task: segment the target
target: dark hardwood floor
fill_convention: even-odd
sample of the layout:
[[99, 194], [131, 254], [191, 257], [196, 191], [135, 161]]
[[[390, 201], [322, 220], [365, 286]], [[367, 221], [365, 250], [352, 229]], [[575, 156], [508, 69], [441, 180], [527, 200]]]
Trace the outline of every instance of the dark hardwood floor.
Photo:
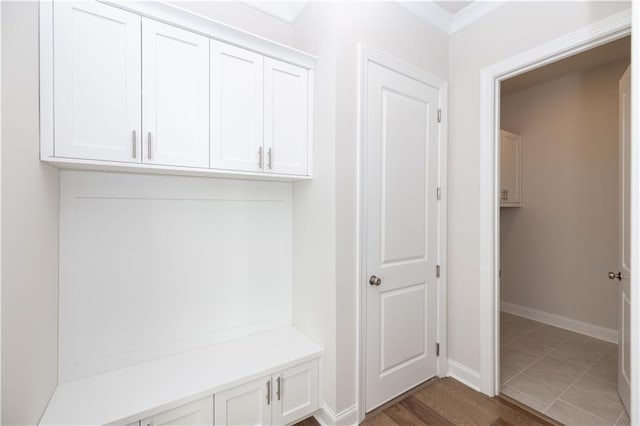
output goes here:
[[[474, 390], [451, 378], [435, 379], [424, 386], [419, 387], [390, 405], [382, 407], [367, 416], [361, 425], [370, 426], [447, 425], [558, 425], [550, 419], [521, 407], [507, 398], [500, 397], [490, 398]], [[316, 426], [320, 424], [313, 418], [309, 418], [297, 424], [297, 426]]]

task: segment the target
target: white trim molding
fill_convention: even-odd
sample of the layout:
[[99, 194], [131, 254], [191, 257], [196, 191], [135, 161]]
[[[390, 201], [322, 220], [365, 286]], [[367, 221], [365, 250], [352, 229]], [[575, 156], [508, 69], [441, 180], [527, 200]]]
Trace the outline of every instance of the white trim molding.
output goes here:
[[[631, 31], [631, 13], [629, 9], [530, 49], [483, 69], [480, 76], [480, 245], [480, 303], [481, 363], [480, 368], [481, 392], [493, 397], [499, 390], [499, 318], [500, 296], [498, 271], [500, 258], [499, 209], [499, 140], [500, 82], [506, 79], [574, 55], [629, 35]], [[631, 401], [639, 400], [635, 395]]]
[[618, 343], [618, 330], [589, 323], [563, 316], [507, 302], [501, 302], [500, 307], [501, 311], [543, 323], [549, 325], [567, 330], [616, 344]]
[[358, 164], [357, 169], [357, 262], [355, 290], [357, 295], [356, 314], [357, 321], [356, 378], [357, 424], [365, 418], [365, 395], [366, 385], [365, 380], [366, 356], [364, 348], [366, 348], [366, 286], [365, 281], [367, 276], [366, 263], [366, 211], [364, 207], [366, 200], [366, 182], [364, 174], [366, 170], [366, 104], [368, 63], [375, 63], [405, 75], [437, 89], [439, 93], [439, 107], [442, 111], [442, 120], [439, 127], [439, 174], [438, 179], [441, 190], [441, 200], [438, 204], [438, 258], [441, 273], [438, 282], [438, 316], [437, 336], [440, 347], [437, 369], [437, 376], [444, 376], [448, 370], [447, 356], [446, 327], [447, 312], [446, 308], [447, 268], [447, 160], [448, 146], [447, 141], [448, 85], [446, 81], [398, 59], [384, 52], [360, 43], [358, 49], [358, 119], [357, 138]]
[[358, 424], [357, 413], [357, 408], [356, 404], [336, 414], [325, 402], [320, 410], [317, 411], [314, 415], [315, 419], [323, 426], [345, 426]]
[[454, 15], [442, 7], [433, 2], [427, 1], [398, 1], [395, 3], [412, 14], [442, 31], [448, 34], [453, 34], [461, 30], [482, 18], [507, 2], [509, 0], [499, 0], [495, 1], [475, 1], [465, 7]]
[[480, 391], [481, 385], [481, 378], [480, 373], [456, 361], [449, 359], [448, 364], [447, 372], [446, 376], [451, 377], [477, 391]]

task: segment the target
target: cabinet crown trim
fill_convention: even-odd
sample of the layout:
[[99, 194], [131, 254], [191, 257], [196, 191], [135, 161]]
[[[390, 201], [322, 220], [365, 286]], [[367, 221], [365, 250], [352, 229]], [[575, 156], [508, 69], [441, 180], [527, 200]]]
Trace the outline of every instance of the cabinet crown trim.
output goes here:
[[143, 16], [215, 39], [247, 49], [312, 70], [316, 64], [317, 57], [313, 55], [238, 28], [223, 23], [189, 10], [162, 2], [147, 2], [135, 1], [129, 2], [99, 1], [102, 3], [135, 13]]

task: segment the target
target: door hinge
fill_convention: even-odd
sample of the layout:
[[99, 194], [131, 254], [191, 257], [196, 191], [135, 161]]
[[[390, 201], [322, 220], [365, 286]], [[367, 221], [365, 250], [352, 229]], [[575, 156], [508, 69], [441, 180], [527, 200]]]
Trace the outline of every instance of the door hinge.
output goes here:
[[440, 109], [438, 109], [437, 120], [438, 123], [440, 123], [442, 119], [442, 110]]
[[436, 196], [437, 194], [437, 200], [441, 200], [442, 193], [441, 188], [442, 187], [437, 187], [437, 191]]
[[436, 278], [440, 278], [440, 265], [436, 265]]
[[440, 344], [438, 343], [436, 343], [436, 356], [439, 356], [440, 352]]

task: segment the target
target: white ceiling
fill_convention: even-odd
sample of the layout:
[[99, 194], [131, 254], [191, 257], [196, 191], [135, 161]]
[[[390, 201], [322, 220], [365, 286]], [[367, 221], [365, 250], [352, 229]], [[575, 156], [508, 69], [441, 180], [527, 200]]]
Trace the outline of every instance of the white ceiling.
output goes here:
[[554, 79], [573, 72], [583, 71], [616, 61], [626, 59], [630, 59], [631, 49], [629, 36], [618, 40], [556, 62], [506, 80], [501, 83], [501, 94], [506, 95], [535, 85], [540, 83]]
[[[433, 0], [413, 1], [397, 0], [397, 4], [416, 16], [447, 33], [455, 33], [501, 5], [507, 0], [486, 1], [482, 0], [467, 1], [451, 0]], [[293, 23], [308, 4], [309, 0], [285, 1], [278, 1], [242, 0], [245, 4], [268, 14], [289, 23]]]

